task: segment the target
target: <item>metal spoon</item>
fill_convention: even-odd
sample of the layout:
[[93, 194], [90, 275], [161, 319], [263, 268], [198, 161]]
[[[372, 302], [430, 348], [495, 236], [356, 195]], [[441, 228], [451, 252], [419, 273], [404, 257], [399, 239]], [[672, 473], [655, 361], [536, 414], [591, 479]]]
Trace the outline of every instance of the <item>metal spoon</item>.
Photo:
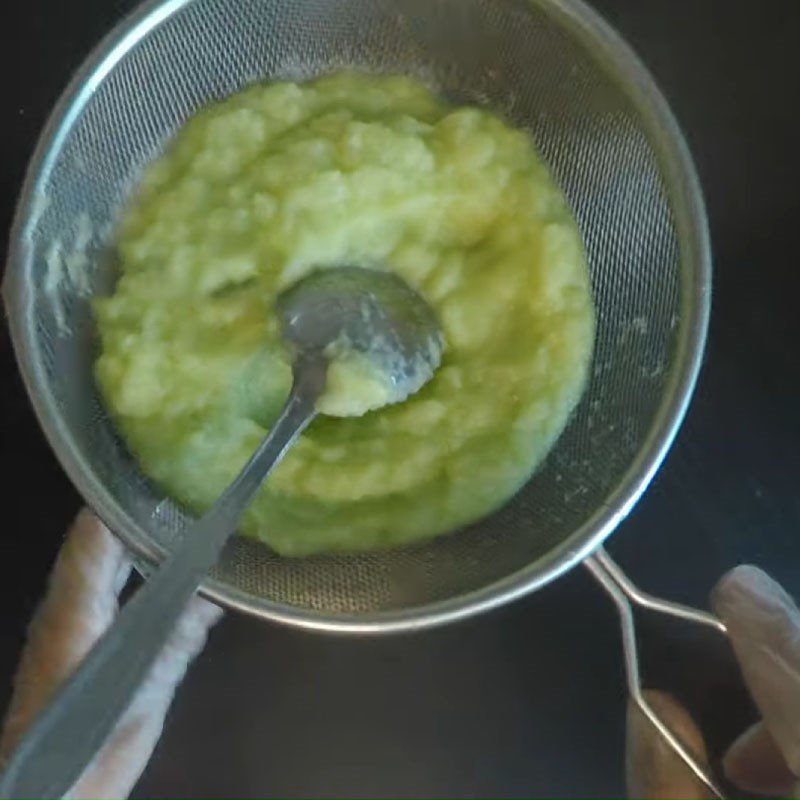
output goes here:
[[386, 402], [400, 402], [421, 388], [433, 375], [440, 362], [443, 348], [442, 334], [432, 310], [418, 294], [392, 273], [353, 267], [344, 267], [314, 272], [280, 296], [277, 306], [285, 339], [293, 351], [293, 386], [283, 411], [246, 466], [209, 511], [187, 529], [178, 547], [173, 551], [121, 611], [113, 627], [105, 633], [29, 729], [0, 778], [0, 797], [61, 797], [74, 784], [124, 712], [201, 580], [217, 561], [223, 547], [239, 523], [241, 515], [274, 466], [317, 414], [317, 403], [324, 391], [330, 359], [358, 354], [386, 385]]

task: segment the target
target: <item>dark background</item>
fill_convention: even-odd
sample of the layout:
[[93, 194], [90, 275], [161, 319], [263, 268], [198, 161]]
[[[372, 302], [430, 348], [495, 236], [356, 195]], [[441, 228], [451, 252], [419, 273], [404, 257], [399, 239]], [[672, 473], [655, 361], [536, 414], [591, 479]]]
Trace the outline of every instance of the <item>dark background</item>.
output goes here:
[[[407, 637], [355, 640], [300, 633], [229, 613], [180, 690], [162, 742], [138, 789], [139, 796], [210, 795], [615, 795], [623, 791], [624, 689], [616, 620], [612, 607], [581, 569], [512, 607], [446, 629]], [[704, 606], [715, 579], [739, 561], [753, 561], [766, 567], [795, 594], [800, 594], [800, 560], [798, 470], [800, 375], [800, 264], [798, 258], [800, 147], [800, 4], [795, 0], [596, 0], [595, 5], [633, 43], [670, 100], [695, 156], [708, 202], [715, 256], [714, 309], [706, 364], [692, 409], [674, 450], [647, 496], [611, 541], [611, 550], [642, 586], [675, 599]], [[24, 631], [68, 521], [80, 502], [40, 436], [16, 372], [5, 330], [0, 335], [0, 445], [3, 473], [0, 579], [0, 702], [5, 703]], [[45, 0], [23, 3], [0, 3], [0, 228], [5, 236], [28, 157], [49, 109], [90, 47], [134, 4], [133, 0]], [[722, 642], [647, 621], [643, 635], [644, 665], [649, 685], [672, 688], [698, 711], [717, 751], [754, 715]]]

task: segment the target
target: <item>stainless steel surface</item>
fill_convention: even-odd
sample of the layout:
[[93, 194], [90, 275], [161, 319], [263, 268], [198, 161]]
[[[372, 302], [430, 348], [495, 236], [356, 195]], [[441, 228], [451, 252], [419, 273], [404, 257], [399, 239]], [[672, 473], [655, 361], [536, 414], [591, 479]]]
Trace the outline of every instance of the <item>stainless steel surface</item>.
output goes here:
[[587, 560], [603, 570], [614, 582], [627, 598], [644, 609], [660, 613], [700, 625], [712, 628], [722, 634], [728, 634], [725, 624], [713, 614], [655, 596], [642, 590], [632, 582], [619, 566], [608, 554], [602, 546]]
[[619, 615], [628, 688], [629, 694], [640, 710], [674, 751], [706, 787], [718, 798], [725, 798], [723, 790], [708, 768], [697, 760], [690, 750], [659, 715], [643, 694], [639, 663], [637, 638], [632, 603], [638, 604], [642, 608], [712, 628], [719, 633], [726, 634], [725, 624], [710, 613], [652, 596], [636, 587], [601, 546], [595, 553], [584, 561], [585, 566], [615, 603]]
[[[156, 561], [170, 550], [187, 521], [185, 515], [142, 476], [98, 403], [91, 378], [92, 326], [87, 296], [110, 288], [114, 264], [106, 255], [115, 216], [138, 172], [193, 110], [254, 80], [279, 76], [306, 77], [341, 66], [415, 74], [453, 97], [491, 106], [530, 131], [570, 200], [586, 242], [598, 315], [598, 335], [593, 371], [584, 401], [546, 464], [507, 508], [465, 531], [421, 547], [359, 556], [282, 560], [249, 541], [232, 539], [203, 591], [209, 597], [260, 616], [310, 628], [355, 632], [420, 628], [477, 613], [544, 585], [590, 554], [629, 512], [662, 461], [685, 411], [700, 362], [709, 313], [710, 265], [705, 214], [695, 174], [682, 137], [662, 97], [630, 49], [592, 12], [578, 0], [290, 0], [172, 0], [147, 5], [116, 29], [87, 60], [60, 102], [32, 160], [12, 235], [5, 294], [18, 359], [42, 425], [67, 472], [90, 504], [138, 555]], [[84, 258], [89, 269], [69, 271]]]
[[130, 602], [124, 604], [115, 621], [33, 723], [0, 776], [0, 797], [62, 797], [67, 793], [105, 741], [146, 676], [199, 583], [217, 561], [224, 546], [237, 527], [244, 512], [265, 479], [317, 414], [317, 403], [324, 391], [329, 364], [329, 346], [344, 341], [346, 347], [367, 355], [373, 368], [396, 386], [393, 401], [403, 400], [431, 379], [441, 360], [443, 339], [438, 323], [427, 303], [401, 279], [388, 273], [354, 267], [314, 272], [278, 297], [278, 310], [284, 337], [293, 348], [293, 385], [284, 409], [250, 460], [209, 511], [187, 528], [179, 543]]
[[[369, 360], [369, 371], [387, 387], [386, 403], [402, 402], [428, 382], [441, 363], [444, 341], [439, 323], [428, 303], [401, 278], [393, 273], [351, 266], [314, 271], [282, 293], [277, 302], [284, 340], [293, 345], [299, 364], [318, 362], [328, 357], [347, 357], [347, 351], [356, 351]], [[330, 353], [331, 345], [337, 350]]]

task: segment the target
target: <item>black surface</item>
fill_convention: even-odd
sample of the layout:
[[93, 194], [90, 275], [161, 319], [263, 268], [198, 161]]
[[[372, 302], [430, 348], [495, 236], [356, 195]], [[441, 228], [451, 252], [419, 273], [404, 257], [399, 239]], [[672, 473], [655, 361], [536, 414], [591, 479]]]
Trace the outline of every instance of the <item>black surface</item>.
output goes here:
[[[516, 605], [471, 622], [418, 636], [354, 641], [299, 633], [230, 614], [182, 686], [160, 747], [139, 787], [139, 796], [190, 795], [605, 795], [621, 793], [624, 695], [616, 623], [611, 606], [581, 570]], [[701, 605], [716, 577], [738, 561], [752, 560], [771, 570], [795, 595], [800, 594], [800, 495], [797, 491], [800, 399], [798, 220], [800, 117], [800, 5], [794, 0], [597, 0], [596, 5], [639, 51], [670, 100], [694, 152], [709, 206], [716, 263], [713, 320], [707, 361], [693, 406], [677, 445], [651, 490], [611, 543], [611, 550], [645, 588]], [[0, 683], [4, 700], [27, 622], [64, 529], [80, 502], [42, 440], [30, 411], [4, 333], [0, 334], [3, 557], [0, 563]], [[51, 104], [90, 47], [133, 3], [129, 0], [50, 1], [0, 4], [1, 168], [0, 227], [7, 228], [27, 158]], [[645, 665], [650, 684], [675, 687], [700, 710], [718, 747], [752, 714], [721, 649], [682, 632], [660, 629], [645, 636]]]

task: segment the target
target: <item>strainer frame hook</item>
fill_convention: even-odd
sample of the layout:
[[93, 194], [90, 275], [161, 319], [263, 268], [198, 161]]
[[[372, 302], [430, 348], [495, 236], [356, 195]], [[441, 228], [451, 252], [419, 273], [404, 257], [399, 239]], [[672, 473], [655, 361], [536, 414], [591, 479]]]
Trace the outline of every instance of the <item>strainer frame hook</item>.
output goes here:
[[613, 600], [619, 615], [628, 691], [631, 698], [637, 706], [675, 753], [701, 782], [718, 798], [724, 798], [725, 794], [712, 774], [698, 760], [647, 700], [643, 694], [638, 652], [638, 644], [634, 613], [634, 605], [650, 611], [714, 629], [718, 633], [727, 635], [726, 625], [711, 613], [654, 596], [638, 588], [611, 557], [602, 545], [582, 563]]

